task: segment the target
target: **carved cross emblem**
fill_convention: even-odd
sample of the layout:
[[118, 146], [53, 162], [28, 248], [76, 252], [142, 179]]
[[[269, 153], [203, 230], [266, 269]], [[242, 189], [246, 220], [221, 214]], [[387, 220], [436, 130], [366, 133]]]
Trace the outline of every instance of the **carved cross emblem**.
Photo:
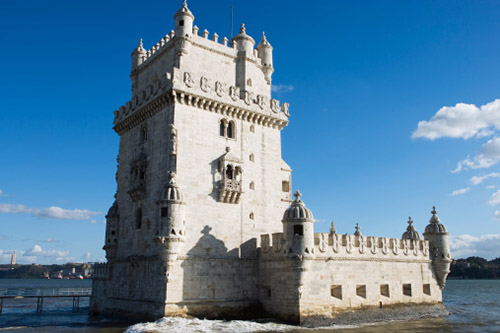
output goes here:
[[232, 86], [230, 86], [229, 92], [230, 96], [234, 102], [235, 101], [238, 99], [239, 99], [240, 91], [240, 89], [236, 87]]
[[215, 89], [218, 96], [221, 97], [223, 96], [225, 92], [225, 88], [223, 84], [220, 82], [218, 80], [215, 84]]
[[209, 80], [205, 77], [201, 77], [200, 82], [200, 86], [202, 91], [207, 93], [210, 92], [210, 87], [208, 81]]
[[186, 86], [190, 88], [194, 86], [194, 80], [192, 78], [191, 74], [188, 72], [184, 72], [184, 82]]

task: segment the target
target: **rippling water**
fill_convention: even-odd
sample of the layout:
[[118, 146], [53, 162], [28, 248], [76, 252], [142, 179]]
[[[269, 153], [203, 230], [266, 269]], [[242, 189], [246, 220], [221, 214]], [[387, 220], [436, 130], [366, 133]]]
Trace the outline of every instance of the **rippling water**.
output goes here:
[[[500, 332], [500, 280], [452, 280], [447, 283], [444, 292], [444, 303], [451, 315], [445, 318], [440, 318], [380, 323], [382, 324], [359, 326], [336, 326], [312, 329], [300, 328], [293, 326], [274, 323], [264, 323], [248, 321], [230, 321], [208, 320], [176, 318], [164, 318], [154, 322], [137, 324], [129, 327], [124, 323], [108, 320], [90, 320], [87, 315], [88, 307], [88, 300], [81, 300], [81, 310], [76, 313], [72, 312], [72, 299], [67, 299], [55, 301], [45, 301], [43, 314], [35, 314], [36, 299], [9, 301], [4, 301], [4, 310], [0, 317], [0, 332], [89, 332], [94, 333], [121, 332], [125, 329], [127, 333], [145, 332], [278, 332], [302, 333], [307, 332], [323, 333], [330, 332], [363, 332], [372, 333], [407, 332]], [[0, 290], [4, 288], [27, 287], [31, 288], [40, 287], [52, 287], [75, 288], [88, 287], [91, 281], [65, 280], [0, 280]]]

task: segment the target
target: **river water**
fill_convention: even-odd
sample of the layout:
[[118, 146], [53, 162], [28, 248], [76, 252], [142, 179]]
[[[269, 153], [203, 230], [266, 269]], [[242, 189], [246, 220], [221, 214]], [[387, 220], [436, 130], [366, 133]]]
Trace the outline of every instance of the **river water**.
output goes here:
[[[141, 332], [255, 332], [324, 333], [328, 332], [345, 333], [363, 332], [368, 333], [410, 332], [500, 332], [500, 280], [449, 280], [444, 290], [444, 303], [451, 314], [445, 318], [439, 318], [380, 323], [375, 325], [342, 326], [308, 329], [274, 323], [262, 323], [247, 321], [227, 321], [173, 318], [164, 318], [155, 322], [138, 324], [131, 326], [122, 322], [110, 320], [90, 320], [87, 315], [88, 307], [88, 298], [81, 299], [79, 312], [72, 312], [72, 298], [60, 298], [55, 301], [44, 300], [43, 314], [36, 314], [36, 299], [4, 300], [3, 314], [0, 314], [0, 333], [7, 332], [63, 332], [108, 333], [128, 331], [126, 333]], [[0, 293], [17, 288], [27, 288], [30, 293], [41, 292], [36, 289], [41, 287], [45, 294], [56, 288], [90, 288], [91, 280], [0, 280]]]

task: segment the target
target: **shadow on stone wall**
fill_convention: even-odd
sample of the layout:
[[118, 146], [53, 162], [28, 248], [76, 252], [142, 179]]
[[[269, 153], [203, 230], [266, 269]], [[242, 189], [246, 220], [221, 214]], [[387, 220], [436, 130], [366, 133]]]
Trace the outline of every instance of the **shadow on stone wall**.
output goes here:
[[256, 318], [260, 312], [258, 297], [258, 273], [257, 260], [247, 260], [251, 257], [255, 258], [256, 253], [256, 239], [250, 240], [241, 245], [241, 258], [239, 248], [228, 250], [224, 242], [211, 234], [212, 227], [206, 225], [201, 231], [202, 235], [198, 241], [187, 253], [186, 257], [181, 266], [183, 270], [183, 299], [188, 310], [187, 314], [199, 317], [232, 319], [237, 318]]

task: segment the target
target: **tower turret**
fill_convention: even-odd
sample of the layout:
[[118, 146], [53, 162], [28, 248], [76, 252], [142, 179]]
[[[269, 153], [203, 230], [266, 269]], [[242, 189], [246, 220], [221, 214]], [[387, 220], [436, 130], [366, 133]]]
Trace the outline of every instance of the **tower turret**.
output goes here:
[[267, 40], [264, 31], [262, 34], [262, 38], [261, 42], [257, 45], [258, 57], [260, 58], [263, 72], [264, 72], [267, 83], [271, 85], [271, 76], [274, 71], [273, 66], [273, 62], [272, 51], [273, 49], [271, 45]]
[[116, 257], [118, 236], [119, 222], [120, 217], [119, 214], [119, 208], [117, 202], [115, 201], [108, 211], [106, 218], [106, 227], [105, 244], [103, 248], [106, 252], [106, 257], [109, 263]]
[[300, 191], [297, 190], [294, 195], [296, 199], [292, 203], [289, 208], [285, 211], [282, 222], [283, 224], [283, 231], [285, 238], [285, 248], [287, 254], [304, 255], [312, 255], [314, 247], [314, 230], [313, 226], [314, 220], [312, 212], [305, 206], [304, 202], [300, 199], [301, 195]]
[[182, 8], [174, 15], [175, 25], [175, 36], [184, 37], [191, 36], [193, 28], [194, 14], [193, 16], [192, 12], [188, 9], [186, 0], [184, 2]]
[[444, 225], [440, 223], [440, 220], [437, 216], [436, 206], [434, 206], [431, 212], [432, 216], [424, 232], [424, 239], [429, 241], [430, 255], [435, 275], [441, 289], [445, 287], [446, 278], [450, 271], [451, 260], [449, 242], [449, 235]]
[[251, 55], [252, 54], [255, 43], [254, 39], [250, 36], [246, 34], [246, 31], [245, 24], [241, 24], [240, 31], [240, 33], [232, 39], [236, 44], [236, 49], [239, 51], [243, 51], [247, 52], [247, 57]]
[[419, 240], [420, 240], [420, 236], [418, 232], [416, 230], [413, 225], [413, 222], [411, 217], [409, 217], [408, 224], [408, 226], [406, 230], [402, 235], [402, 239]]
[[135, 49], [134, 50], [131, 55], [132, 56], [132, 60], [131, 71], [133, 72], [137, 67], [141, 65], [143, 61], [143, 57], [147, 56], [146, 55], [146, 51], [143, 47], [142, 37], [140, 40], [139, 46]]

